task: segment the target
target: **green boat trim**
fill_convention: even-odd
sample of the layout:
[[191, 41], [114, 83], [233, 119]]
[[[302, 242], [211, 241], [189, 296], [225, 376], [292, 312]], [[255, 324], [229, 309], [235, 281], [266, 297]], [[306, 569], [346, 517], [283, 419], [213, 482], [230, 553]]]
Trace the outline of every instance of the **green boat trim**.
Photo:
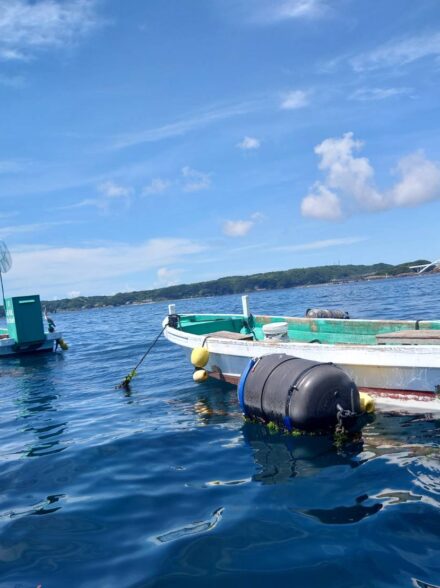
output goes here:
[[204, 336], [220, 331], [224, 331], [240, 334], [252, 332], [256, 341], [264, 341], [263, 326], [279, 322], [288, 322], [288, 340], [309, 343], [363, 345], [378, 345], [378, 340], [376, 336], [403, 331], [440, 331], [440, 320], [430, 321], [400, 320], [333, 319], [307, 318], [276, 316], [254, 316], [247, 319], [241, 315], [208, 315], [184, 314], [180, 316], [179, 330], [187, 333]]

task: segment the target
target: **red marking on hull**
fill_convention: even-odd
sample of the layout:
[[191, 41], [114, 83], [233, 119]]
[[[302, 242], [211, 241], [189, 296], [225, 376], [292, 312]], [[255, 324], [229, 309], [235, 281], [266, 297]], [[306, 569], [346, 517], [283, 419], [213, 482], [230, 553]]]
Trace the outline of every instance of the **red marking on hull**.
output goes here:
[[359, 391], [368, 393], [374, 396], [391, 398], [405, 401], [406, 400], [411, 400], [432, 401], [436, 399], [436, 395], [434, 392], [413, 390], [393, 389], [376, 388], [364, 387], [360, 387]]
[[[427, 401], [427, 402], [435, 400], [437, 396], [434, 392], [413, 390], [393, 389], [376, 388], [368, 387], [360, 387], [359, 391], [367, 393], [373, 396], [390, 398], [402, 401], [416, 400]], [[234, 385], [238, 385], [240, 377], [232, 374], [225, 374], [219, 369], [207, 373], [211, 377], [221, 381], [227, 382]]]

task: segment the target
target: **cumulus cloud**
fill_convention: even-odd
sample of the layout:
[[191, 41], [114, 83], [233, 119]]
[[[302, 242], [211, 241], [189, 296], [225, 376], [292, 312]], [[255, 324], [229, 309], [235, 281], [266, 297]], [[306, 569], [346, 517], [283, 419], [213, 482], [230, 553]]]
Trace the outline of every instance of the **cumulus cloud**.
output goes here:
[[286, 110], [292, 110], [301, 108], [306, 107], [309, 103], [309, 98], [308, 93], [302, 90], [294, 90], [296, 91], [291, 91], [285, 94], [280, 105], [280, 108]]
[[242, 237], [246, 235], [251, 231], [255, 224], [263, 219], [263, 215], [258, 212], [254, 212], [249, 219], [241, 220], [226, 220], [223, 224], [223, 233], [228, 236], [233, 237]]
[[132, 189], [128, 187], [118, 184], [112, 181], [106, 181], [98, 186], [98, 191], [106, 197], [111, 199], [116, 198], [114, 199], [123, 198], [127, 198], [132, 194]]
[[186, 192], [192, 192], [204, 190], [209, 189], [211, 185], [211, 179], [210, 174], [204, 172], [198, 171], [187, 166], [182, 168], [181, 172], [183, 179], [183, 190]]
[[93, 199], [86, 199], [78, 203], [74, 207], [79, 208], [83, 206], [93, 205], [105, 213], [109, 212], [113, 203], [121, 202], [128, 208], [131, 203], [131, 195], [133, 194], [133, 190], [131, 187], [125, 186], [109, 180], [98, 185], [97, 189], [100, 194], [100, 197]]
[[25, 0], [0, 0], [0, 59], [11, 61], [28, 60], [33, 58], [36, 52], [46, 49], [63, 47], [74, 44], [81, 37], [87, 33], [99, 23], [96, 14], [96, 0], [39, 0], [35, 1]]
[[261, 143], [259, 139], [255, 138], [256, 137], [245, 136], [242, 141], [237, 144], [237, 147], [243, 150], [254, 150], [258, 149], [261, 145]]
[[326, 174], [324, 181], [315, 182], [310, 191], [302, 200], [301, 211], [302, 215], [325, 220], [335, 220], [359, 211], [367, 211], [371, 212], [405, 206], [415, 206], [425, 202], [440, 198], [440, 165], [428, 160], [422, 152], [418, 152], [401, 159], [397, 166], [396, 172], [400, 175], [400, 180], [387, 191], [378, 191], [374, 181], [374, 170], [367, 158], [355, 156], [364, 147], [362, 142], [354, 139], [353, 133], [346, 133], [340, 138], [328, 138], [315, 147], [315, 152], [320, 158], [319, 169]]
[[160, 194], [168, 190], [172, 183], [168, 180], [165, 180], [161, 178], [154, 178], [149, 185], [144, 188], [141, 194], [145, 196]]
[[440, 165], [426, 159], [422, 152], [418, 152], [401, 159], [397, 166], [397, 171], [400, 175], [401, 179], [391, 190], [389, 197], [393, 205], [398, 206], [414, 206], [440, 198]]
[[301, 207], [301, 212], [303, 216], [327, 220], [337, 220], [342, 218], [341, 204], [338, 196], [329, 190], [323, 185], [319, 183], [316, 183], [310, 193], [302, 200]]
[[427, 33], [416, 36], [411, 36], [392, 40], [387, 43], [382, 45], [371, 51], [358, 55], [351, 60], [351, 64], [354, 70], [359, 72], [375, 70], [386, 67], [398, 67], [410, 64], [421, 59], [430, 57], [433, 58], [440, 56], [440, 32]]

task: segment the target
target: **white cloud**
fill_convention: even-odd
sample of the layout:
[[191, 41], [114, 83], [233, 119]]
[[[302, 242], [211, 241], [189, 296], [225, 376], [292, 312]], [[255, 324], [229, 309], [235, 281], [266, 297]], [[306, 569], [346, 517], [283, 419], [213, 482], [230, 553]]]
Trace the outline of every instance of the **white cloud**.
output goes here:
[[227, 235], [233, 237], [240, 237], [244, 236], [249, 233], [253, 226], [254, 226], [254, 222], [251, 220], [228, 220], [223, 223], [223, 233]]
[[67, 297], [70, 298], [76, 298], [80, 296], [81, 292], [77, 290], [73, 290], [69, 292], [68, 291]]
[[401, 87], [399, 88], [361, 88], [355, 91], [349, 98], [360, 101], [369, 101], [382, 100], [396, 96], [409, 95], [413, 89], [405, 87]]
[[433, 200], [440, 199], [440, 165], [431, 161], [427, 160], [422, 152], [417, 152], [406, 157], [400, 160], [397, 167], [397, 171], [401, 175], [401, 179], [392, 189], [389, 195], [389, 201], [395, 206], [414, 206]]
[[95, 207], [102, 213], [109, 213], [113, 205], [117, 205], [118, 202], [122, 202], [127, 207], [129, 207], [131, 203], [131, 197], [134, 192], [132, 188], [109, 180], [99, 183], [96, 189], [100, 195], [94, 198], [85, 198], [71, 204], [56, 207], [57, 210], [71, 210], [89, 207]]
[[301, 202], [301, 212], [305, 216], [327, 220], [336, 220], [358, 211], [367, 211], [371, 212], [406, 206], [415, 206], [425, 202], [440, 198], [440, 165], [430, 161], [420, 152], [407, 156], [399, 161], [396, 172], [402, 177], [390, 190], [379, 191], [374, 184], [374, 170], [367, 158], [355, 156], [355, 152], [360, 150], [363, 146], [362, 142], [355, 140], [352, 133], [347, 133], [341, 138], [328, 138], [315, 148], [315, 153], [321, 157], [319, 169], [326, 173], [324, 181], [315, 183], [310, 192]]
[[242, 237], [248, 234], [255, 225], [256, 223], [260, 221], [264, 218], [262, 214], [258, 212], [252, 214], [250, 218], [245, 220], [226, 220], [223, 224], [223, 233], [228, 236], [233, 237]]
[[87, 198], [89, 199], [84, 199], [69, 205], [67, 205], [56, 207], [56, 210], [69, 210], [87, 207], [90, 206], [94, 206], [98, 208], [105, 209], [107, 208], [107, 203], [103, 199], [97, 198]]
[[192, 192], [204, 190], [209, 189], [211, 185], [211, 179], [210, 174], [195, 170], [187, 166], [184, 166], [181, 171], [183, 178], [183, 190], [186, 192]]
[[196, 114], [181, 120], [158, 127], [148, 129], [120, 135], [114, 138], [112, 144], [112, 149], [122, 149], [140, 144], [159, 141], [173, 137], [182, 136], [191, 131], [208, 126], [227, 119], [243, 115], [258, 109], [262, 106], [257, 100], [253, 102], [245, 102], [222, 107], [214, 107], [205, 109]]
[[[9, 273], [8, 290], [23, 291], [29, 290], [42, 292], [43, 297], [64, 296], [69, 292], [80, 290], [84, 296], [123, 289], [125, 283], [135, 275], [140, 275], [149, 270], [174, 264], [186, 258], [204, 251], [206, 247], [193, 240], [177, 238], [158, 238], [139, 244], [112, 243], [104, 246], [88, 247], [75, 247], [27, 246], [13, 248], [14, 270]], [[152, 284], [145, 283], [145, 278], [141, 286], [147, 288]]]
[[378, 69], [386, 67], [397, 67], [407, 65], [424, 58], [440, 56], [440, 32], [428, 33], [410, 37], [395, 39], [371, 51], [359, 55], [351, 60], [351, 64], [354, 70], [359, 72]]
[[98, 186], [98, 191], [106, 197], [112, 199], [125, 198], [129, 198], [132, 192], [131, 188], [118, 184], [112, 181], [106, 181]]
[[312, 191], [302, 200], [301, 207], [301, 212], [303, 216], [320, 219], [329, 220], [337, 220], [343, 217], [339, 197], [321, 184], [317, 183], [313, 187]]
[[309, 98], [308, 93], [302, 90], [295, 90], [285, 94], [280, 105], [280, 109], [290, 110], [297, 109], [305, 107], [309, 104]]
[[0, 59], [7, 60], [31, 60], [36, 52], [44, 49], [64, 47], [74, 44], [81, 37], [97, 25], [97, 19], [95, 11], [96, 5], [96, 0], [39, 0], [35, 1], [25, 0], [0, 0]]
[[235, 9], [239, 9], [245, 19], [252, 23], [260, 25], [274, 24], [282, 21], [293, 20], [312, 20], [323, 17], [329, 10], [329, 4], [327, 0], [234, 0], [233, 4]]
[[178, 269], [171, 269], [166, 267], [162, 267], [157, 270], [157, 277], [158, 281], [156, 286], [161, 287], [171, 286], [177, 284], [184, 270]]
[[261, 145], [261, 143], [259, 139], [255, 138], [256, 137], [245, 136], [242, 141], [237, 144], [237, 147], [243, 150], [253, 150], [258, 149]]
[[285, 0], [274, 5], [274, 16], [275, 20], [296, 19], [305, 19], [303, 18], [311, 19], [323, 16], [327, 10], [327, 4], [322, 0]]
[[161, 178], [154, 178], [148, 186], [144, 187], [143, 192], [142, 190], [142, 195], [160, 194], [168, 190], [172, 183], [168, 180], [165, 180]]

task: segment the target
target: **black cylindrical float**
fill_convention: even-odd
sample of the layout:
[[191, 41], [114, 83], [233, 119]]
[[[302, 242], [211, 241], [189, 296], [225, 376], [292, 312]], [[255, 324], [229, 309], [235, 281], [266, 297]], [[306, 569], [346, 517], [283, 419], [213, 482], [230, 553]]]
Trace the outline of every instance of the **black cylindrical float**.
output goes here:
[[251, 361], [241, 377], [238, 389], [239, 402], [245, 415], [266, 422], [273, 422], [290, 430], [294, 428], [310, 431], [332, 430], [343, 418], [348, 427], [361, 412], [358, 389], [352, 379], [339, 367], [330, 363], [320, 363], [283, 354], [271, 354]]

